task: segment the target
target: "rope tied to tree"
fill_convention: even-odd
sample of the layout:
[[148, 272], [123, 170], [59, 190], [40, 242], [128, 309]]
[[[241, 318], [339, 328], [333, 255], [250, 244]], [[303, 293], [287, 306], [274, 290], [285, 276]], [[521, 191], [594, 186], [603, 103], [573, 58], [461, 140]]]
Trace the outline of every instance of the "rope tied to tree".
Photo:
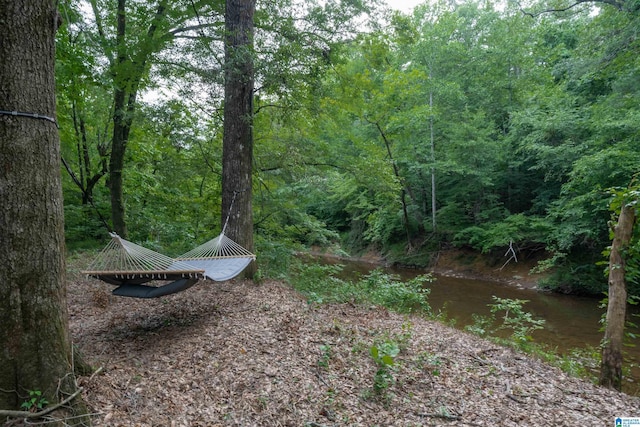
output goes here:
[[17, 117], [25, 117], [45, 120], [53, 123], [58, 130], [60, 128], [55, 118], [41, 114], [24, 112], [20, 111], [16, 111], [0, 110], [0, 115], [5, 115]]
[[[226, 230], [232, 211], [233, 207], [236, 197], [240, 192], [240, 191], [234, 190], [232, 200], [230, 204], [224, 224], [222, 228], [221, 234], [224, 234]], [[241, 191], [246, 191], [247, 190], [243, 190]]]

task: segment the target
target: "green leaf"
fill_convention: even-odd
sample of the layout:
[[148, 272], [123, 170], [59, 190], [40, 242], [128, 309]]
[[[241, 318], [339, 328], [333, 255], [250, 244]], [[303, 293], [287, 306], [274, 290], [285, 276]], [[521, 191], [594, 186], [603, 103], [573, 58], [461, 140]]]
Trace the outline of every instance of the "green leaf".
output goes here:
[[372, 346], [370, 349], [370, 353], [373, 359], [377, 361], [379, 358], [379, 350], [376, 346]]
[[394, 358], [390, 355], [384, 355], [381, 359], [382, 362], [386, 365], [390, 366], [394, 364], [395, 363]]

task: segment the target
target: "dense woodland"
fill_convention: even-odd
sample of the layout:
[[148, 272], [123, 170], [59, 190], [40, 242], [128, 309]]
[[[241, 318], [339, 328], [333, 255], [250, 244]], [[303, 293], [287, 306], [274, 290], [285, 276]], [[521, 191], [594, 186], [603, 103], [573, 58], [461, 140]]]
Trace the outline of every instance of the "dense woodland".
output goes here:
[[[622, 194], [638, 184], [632, 179], [640, 170], [640, 7], [637, 2], [579, 2], [571, 7], [555, 2], [434, 1], [425, 3], [408, 16], [368, 1], [297, 2], [281, 0], [257, 3], [253, 47], [243, 52], [253, 60], [253, 229], [260, 270], [266, 275], [277, 259], [299, 247], [333, 247], [353, 254], [374, 248], [393, 262], [426, 266], [438, 251], [459, 246], [501, 258], [510, 246], [522, 257], [539, 257], [541, 268], [553, 272], [545, 285], [565, 291], [599, 294], [606, 289], [605, 254], [611, 242], [610, 221]], [[174, 255], [217, 234], [224, 224], [221, 212], [224, 91], [224, 1], [148, 1], [60, 0], [59, 9], [63, 22], [57, 34], [57, 107], [64, 164], [63, 181], [67, 248], [99, 248], [108, 238], [107, 229], [115, 229], [147, 247]], [[628, 267], [631, 293], [640, 293], [633, 260]], [[640, 251], [637, 242], [628, 253]]]
[[[356, 292], [363, 282], [374, 297], [390, 290], [425, 303], [428, 292], [417, 280], [396, 283], [390, 276], [339, 285], [322, 266], [287, 265], [299, 249], [319, 247], [341, 253], [378, 252], [394, 263], [428, 266], [440, 251], [459, 248], [499, 259], [505, 253], [539, 260], [538, 269], [550, 271], [545, 285], [559, 290], [600, 295], [609, 285], [599, 384], [621, 391], [626, 301], [638, 299], [640, 278], [637, 203], [640, 198], [638, 18], [638, 0], [519, 3], [425, 3], [406, 16], [373, 1], [137, 0], [0, 0], [0, 18], [6, 35], [0, 41], [0, 199], [0, 261], [0, 348], [0, 417], [35, 419], [57, 411], [77, 426], [89, 421], [79, 378], [89, 373], [91, 408], [115, 388], [120, 396], [129, 387], [144, 391], [122, 367], [143, 356], [144, 344], [120, 360], [77, 338], [95, 336], [91, 316], [105, 322], [97, 331], [112, 349], [114, 324], [126, 324], [125, 342], [134, 342], [129, 314], [149, 320], [148, 312], [124, 302], [107, 316], [102, 310], [119, 305], [97, 287], [88, 293], [65, 248], [85, 259], [106, 242], [109, 231], [172, 256], [223, 231], [259, 257], [245, 272], [245, 279], [283, 278], [281, 272], [301, 273], [286, 284], [276, 280], [245, 281], [234, 289], [243, 295], [232, 309], [268, 320], [256, 311], [283, 309], [267, 353], [252, 337], [252, 351], [275, 355], [287, 340], [293, 364], [314, 353], [311, 346], [300, 352], [301, 338], [314, 346], [326, 338], [308, 341], [295, 319], [320, 319], [289, 284], [302, 291], [305, 281], [329, 291]], [[228, 316], [216, 304], [231, 288], [204, 287], [201, 292], [222, 292], [212, 298], [195, 295], [178, 309], [215, 327]], [[356, 364], [360, 374], [377, 365], [384, 373], [400, 350], [382, 356], [377, 343], [348, 343], [349, 355], [374, 359]], [[110, 358], [112, 379], [90, 384], [99, 372], [83, 361], [82, 346], [98, 358]], [[94, 412], [134, 422], [125, 401], [108, 399], [109, 406]], [[567, 408], [584, 418], [585, 409], [606, 406], [594, 399], [551, 411], [554, 424]], [[302, 364], [312, 389], [334, 390], [306, 360]], [[413, 413], [420, 420], [434, 416], [455, 422], [464, 414], [465, 401], [458, 416], [440, 411]], [[510, 381], [495, 386], [503, 402], [528, 403], [511, 395]], [[367, 304], [353, 313], [353, 319], [382, 319]], [[327, 410], [311, 407], [303, 416], [334, 418]], [[247, 352], [241, 343], [213, 347], [233, 349], [233, 359]], [[487, 362], [474, 344], [465, 361]], [[502, 300], [515, 315], [524, 300]], [[486, 384], [477, 383], [473, 398], [479, 403]], [[542, 324], [520, 310], [520, 321]], [[328, 369], [332, 355], [325, 347], [323, 362]], [[334, 319], [331, 335], [345, 332]], [[214, 417], [230, 420], [228, 407]], [[195, 321], [191, 337], [203, 336]], [[202, 366], [225, 366], [209, 358]], [[196, 354], [219, 357], [208, 348]], [[155, 334], [143, 334], [162, 348]], [[361, 396], [351, 387], [344, 397]], [[381, 412], [368, 405], [368, 417]], [[411, 337], [403, 322], [404, 343]], [[614, 414], [592, 413], [599, 420]], [[235, 338], [237, 329], [222, 328]], [[272, 326], [256, 323], [263, 332]], [[245, 337], [263, 336], [251, 330]]]

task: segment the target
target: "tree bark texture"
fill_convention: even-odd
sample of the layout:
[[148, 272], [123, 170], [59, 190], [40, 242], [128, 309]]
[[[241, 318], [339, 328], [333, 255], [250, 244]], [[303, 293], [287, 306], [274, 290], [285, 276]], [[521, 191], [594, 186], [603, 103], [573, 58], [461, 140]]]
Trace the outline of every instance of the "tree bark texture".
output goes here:
[[[222, 197], [222, 219], [224, 227], [228, 216], [225, 233], [232, 239], [249, 250], [253, 251], [252, 179], [253, 161], [253, 101], [254, 79], [253, 52], [253, 18], [255, 10], [255, 0], [227, 0], [225, 12], [225, 92], [224, 115]], [[255, 272], [255, 266], [253, 262], [245, 271], [245, 277], [252, 277]]]
[[[17, 409], [29, 396], [28, 392], [39, 390], [50, 403], [58, 402], [73, 391], [72, 371], [64, 270], [63, 197], [62, 199], [59, 136], [55, 123], [41, 118], [0, 115], [0, 294], [0, 409]], [[0, 43], [0, 109], [37, 114], [56, 118], [54, 77], [55, 40], [58, 18], [54, 0], [0, 0], [0, 26], [3, 32]]]
[[111, 153], [109, 167], [109, 185], [111, 204], [111, 215], [113, 230], [122, 237], [126, 238], [128, 234], [126, 224], [123, 184], [123, 173], [126, 148], [131, 126], [131, 120], [127, 118], [128, 114], [125, 105], [125, 91], [116, 87], [115, 100], [115, 110], [113, 118], [114, 126]]
[[617, 225], [614, 230], [614, 237], [610, 253], [609, 268], [609, 279], [608, 305], [606, 317], [606, 326], [602, 351], [601, 369], [599, 382], [603, 386], [621, 391], [622, 383], [623, 345], [627, 298], [627, 293], [625, 277], [625, 269], [624, 250], [629, 246], [635, 222], [635, 207], [623, 204]]

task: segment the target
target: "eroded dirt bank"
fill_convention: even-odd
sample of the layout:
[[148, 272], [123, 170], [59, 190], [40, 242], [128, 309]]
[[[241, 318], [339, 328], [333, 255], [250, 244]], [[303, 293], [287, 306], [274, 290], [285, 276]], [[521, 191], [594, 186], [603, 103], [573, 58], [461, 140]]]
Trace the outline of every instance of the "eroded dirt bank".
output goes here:
[[[95, 425], [128, 426], [488, 426], [613, 425], [614, 416], [638, 415], [640, 399], [594, 386], [526, 356], [446, 326], [417, 317], [403, 317], [379, 308], [347, 305], [310, 305], [298, 294], [282, 283], [270, 282], [257, 285], [248, 282], [202, 283], [185, 292], [156, 300], [138, 300], [110, 296], [110, 285], [84, 279], [77, 274], [70, 275], [69, 291], [72, 337], [90, 363], [103, 369], [100, 374], [79, 379], [91, 409], [96, 413]], [[393, 379], [376, 391], [373, 384], [378, 368], [370, 354], [371, 345], [393, 342], [401, 349], [391, 373]]]
[[[422, 269], [426, 272], [432, 272], [438, 275], [476, 280], [484, 280], [508, 284], [519, 288], [536, 289], [540, 280], [545, 277], [547, 273], [533, 273], [535, 268], [544, 255], [540, 254], [519, 255], [515, 259], [509, 253], [502, 257], [495, 258], [475, 251], [460, 249], [447, 249], [434, 254], [430, 267]], [[308, 253], [312, 256], [330, 259], [334, 259], [338, 262], [362, 262], [370, 264], [373, 268], [378, 267], [390, 267], [389, 262], [379, 253], [372, 251], [353, 257], [345, 257], [336, 255], [321, 248], [315, 247]], [[400, 259], [397, 266], [403, 268], [411, 268], [411, 261], [407, 260], [406, 265]]]

